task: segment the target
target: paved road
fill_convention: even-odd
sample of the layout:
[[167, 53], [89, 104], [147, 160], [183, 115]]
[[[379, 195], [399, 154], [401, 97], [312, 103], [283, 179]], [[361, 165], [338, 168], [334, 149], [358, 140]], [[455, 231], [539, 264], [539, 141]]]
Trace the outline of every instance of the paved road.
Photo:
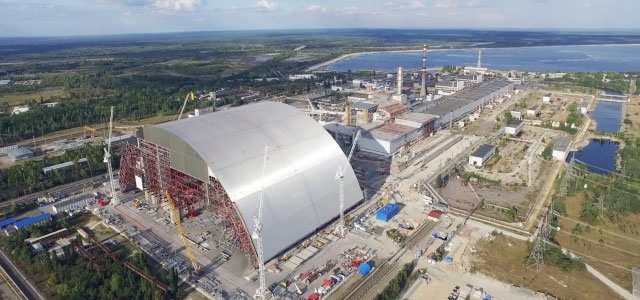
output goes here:
[[28, 299], [32, 300], [39, 299], [44, 300], [46, 299], [18, 268], [4, 252], [0, 249], [0, 265], [5, 271], [13, 280], [21, 291], [25, 294]]

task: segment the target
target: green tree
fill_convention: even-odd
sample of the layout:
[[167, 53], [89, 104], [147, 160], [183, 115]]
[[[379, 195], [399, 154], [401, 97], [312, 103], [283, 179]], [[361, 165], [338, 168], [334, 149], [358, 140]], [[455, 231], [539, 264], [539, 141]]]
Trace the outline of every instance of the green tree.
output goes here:
[[552, 156], [553, 153], [554, 143], [549, 143], [544, 149], [542, 153], [542, 157], [546, 160], [550, 160]]

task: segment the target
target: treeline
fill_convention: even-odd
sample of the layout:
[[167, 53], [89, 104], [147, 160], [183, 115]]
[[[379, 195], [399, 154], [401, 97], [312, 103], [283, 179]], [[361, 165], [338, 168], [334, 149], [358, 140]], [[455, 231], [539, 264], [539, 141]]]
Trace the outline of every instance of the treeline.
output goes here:
[[402, 292], [407, 286], [409, 282], [410, 275], [411, 275], [416, 264], [412, 263], [406, 263], [400, 271], [388, 284], [382, 292], [375, 297], [375, 300], [393, 300], [399, 298]]
[[[107, 170], [103, 160], [104, 151], [102, 146], [98, 145], [89, 145], [81, 149], [66, 151], [63, 155], [46, 157], [40, 160], [30, 160], [24, 163], [5, 169], [0, 169], [0, 202], [15, 198], [23, 195], [47, 189], [59, 185], [68, 183], [87, 178], [104, 173]], [[44, 174], [41, 168], [70, 161], [77, 162], [72, 166], [61, 170], [57, 170]], [[114, 168], [119, 167], [119, 155], [115, 150], [112, 159]], [[87, 158], [88, 163], [77, 163], [80, 158]]]
[[[101, 251], [93, 251], [93, 255], [97, 258], [95, 264], [100, 265], [101, 271], [97, 271], [88, 260], [69, 247], [64, 248], [64, 255], [59, 257], [46, 251], [36, 252], [29, 244], [24, 242], [25, 238], [36, 237], [63, 228], [68, 221], [64, 218], [62, 221], [48, 222], [42, 225], [26, 229], [21, 229], [11, 235], [0, 237], [0, 245], [3, 249], [40, 288], [49, 299], [81, 300], [88, 299], [168, 299], [171, 295], [165, 295], [158, 290], [154, 290], [149, 282], [119, 264], [114, 263], [108, 256]], [[151, 275], [150, 260], [142, 251], [132, 254], [122, 245], [112, 245], [111, 249], [120, 260], [129, 262]], [[171, 280], [160, 277], [160, 281], [166, 283], [177, 291], [178, 277], [169, 276]], [[75, 241], [81, 244], [79, 235]]]
[[[577, 72], [573, 73], [567, 73], [564, 77], [557, 79], [545, 79], [545, 82], [550, 83], [555, 83], [564, 82], [589, 88], [600, 89], [608, 89], [624, 93], [629, 92], [629, 83], [622, 73], [614, 72], [598, 72], [594, 73], [586, 72]], [[638, 85], [640, 82], [636, 82]]]
[[[570, 196], [580, 192], [585, 192], [586, 197], [581, 206], [581, 219], [590, 224], [597, 224], [603, 216], [613, 221], [618, 220], [618, 214], [635, 213], [640, 213], [640, 138], [621, 135], [626, 145], [619, 150], [622, 168], [607, 175], [601, 175], [588, 172], [586, 166], [578, 164], [574, 169], [574, 175], [567, 179], [567, 194]], [[558, 204], [553, 207], [563, 214], [565, 209], [563, 204]], [[565, 199], [557, 199], [562, 201]]]

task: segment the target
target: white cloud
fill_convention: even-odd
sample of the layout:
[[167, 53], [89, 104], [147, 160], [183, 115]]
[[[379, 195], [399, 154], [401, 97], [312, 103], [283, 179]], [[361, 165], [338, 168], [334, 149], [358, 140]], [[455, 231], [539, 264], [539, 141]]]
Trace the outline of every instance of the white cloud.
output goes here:
[[411, 1], [408, 6], [410, 8], [417, 9], [426, 8], [426, 5], [420, 1], [414, 0], [416, 1]]
[[194, 11], [202, 5], [202, 0], [153, 0], [152, 7], [156, 8], [163, 11], [173, 11], [177, 12], [186, 11]]
[[257, 1], [254, 7], [255, 12], [256, 11], [267, 12], [271, 12], [276, 11], [280, 8], [278, 4], [274, 2], [270, 2], [266, 0], [260, 0], [258, 1]]
[[590, 8], [591, 6], [591, 4], [587, 2], [588, 3], [584, 3], [584, 5], [586, 8]]
[[205, 4], [204, 0], [99, 0], [99, 2], [110, 4], [115, 4], [123, 6], [132, 7], [144, 7], [163, 12], [176, 12], [195, 11], [201, 7]]
[[315, 13], [326, 13], [329, 11], [327, 7], [322, 6], [318, 5], [311, 5], [304, 8], [305, 13], [306, 12]]
[[303, 12], [311, 14], [323, 14], [335, 16], [348, 16], [361, 14], [360, 8], [356, 6], [352, 6], [336, 8], [331, 9], [324, 6], [316, 5], [311, 5], [304, 8]]
[[439, 0], [433, 5], [437, 8], [453, 8], [458, 7], [458, 3], [456, 1], [452, 0]]

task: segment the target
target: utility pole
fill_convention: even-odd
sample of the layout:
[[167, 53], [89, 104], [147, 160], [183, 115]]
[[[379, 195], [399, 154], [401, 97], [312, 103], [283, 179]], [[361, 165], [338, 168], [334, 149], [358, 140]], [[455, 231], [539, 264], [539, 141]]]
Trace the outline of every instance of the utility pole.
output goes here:
[[550, 235], [549, 219], [552, 212], [552, 206], [550, 205], [547, 212], [543, 218], [539, 229], [538, 234], [535, 239], [534, 245], [528, 258], [527, 257], [526, 265], [529, 267], [535, 268], [538, 272], [544, 264], [544, 254], [546, 250], [546, 244], [548, 242]]

